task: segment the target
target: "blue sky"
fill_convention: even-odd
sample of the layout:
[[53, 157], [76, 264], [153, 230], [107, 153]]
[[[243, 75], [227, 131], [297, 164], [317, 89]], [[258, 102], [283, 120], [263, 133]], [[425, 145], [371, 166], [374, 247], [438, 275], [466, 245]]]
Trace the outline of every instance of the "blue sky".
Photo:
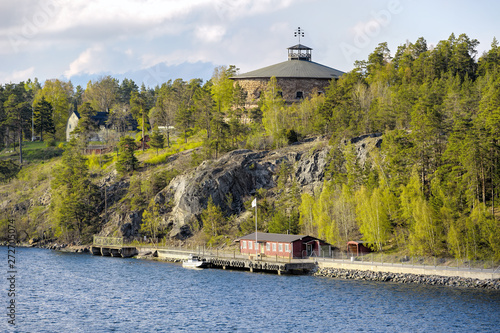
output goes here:
[[0, 5], [0, 84], [38, 78], [40, 82], [54, 78], [71, 81], [85, 87], [87, 82], [108, 74], [119, 79], [130, 78], [140, 85], [143, 81], [147, 86], [154, 86], [170, 79], [182, 78], [186, 80], [193, 78], [209, 79], [215, 66], [235, 64], [242, 73], [287, 60], [286, 48], [297, 43], [294, 32], [299, 26], [306, 34], [301, 43], [313, 48], [313, 61], [344, 71], [352, 70], [354, 60], [365, 60], [379, 43], [387, 42], [392, 53], [403, 43], [422, 37], [431, 45], [449, 37], [452, 32], [457, 36], [463, 33], [479, 41], [478, 55], [489, 49], [494, 36], [500, 38], [499, 1], [458, 1], [352, 0], [348, 1], [326, 0], [69, 0], [1, 0]]

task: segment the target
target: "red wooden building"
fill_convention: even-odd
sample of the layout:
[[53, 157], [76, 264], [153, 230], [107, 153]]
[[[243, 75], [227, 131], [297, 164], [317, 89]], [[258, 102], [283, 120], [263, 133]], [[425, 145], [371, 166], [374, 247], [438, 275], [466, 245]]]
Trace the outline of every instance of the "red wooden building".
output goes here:
[[363, 241], [348, 241], [347, 244], [347, 251], [349, 255], [356, 256], [361, 256], [372, 252], [370, 248], [368, 247], [368, 243]]
[[240, 244], [240, 251], [242, 254], [266, 256], [274, 256], [292, 258], [301, 258], [309, 256], [327, 257], [331, 255], [331, 246], [324, 241], [308, 235], [294, 235], [257, 232], [257, 238], [255, 233], [244, 236], [234, 241], [241, 243]]

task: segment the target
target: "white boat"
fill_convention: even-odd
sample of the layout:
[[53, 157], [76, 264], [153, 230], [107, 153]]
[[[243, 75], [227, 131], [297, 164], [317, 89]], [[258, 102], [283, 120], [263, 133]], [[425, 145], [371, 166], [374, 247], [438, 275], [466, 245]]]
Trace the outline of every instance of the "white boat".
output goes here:
[[207, 264], [206, 261], [200, 259], [198, 256], [194, 255], [190, 255], [188, 259], [184, 261], [183, 260], [182, 266], [185, 268], [201, 268], [206, 267]]

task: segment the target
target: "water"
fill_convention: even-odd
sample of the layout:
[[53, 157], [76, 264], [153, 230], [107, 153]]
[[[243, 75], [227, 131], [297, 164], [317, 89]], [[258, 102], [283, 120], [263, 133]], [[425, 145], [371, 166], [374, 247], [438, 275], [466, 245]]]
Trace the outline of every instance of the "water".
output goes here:
[[[2, 316], [0, 330], [22, 332], [163, 332], [177, 331], [200, 332], [351, 332], [430, 332], [500, 332], [500, 292], [456, 288], [338, 280], [308, 276], [283, 276], [211, 269], [199, 270], [183, 269], [180, 265], [160, 262], [65, 253], [41, 249], [18, 248], [16, 255], [17, 266], [16, 329], [8, 325], [6, 315]], [[6, 279], [2, 277], [2, 306], [4, 310], [8, 303]], [[7, 276], [7, 260], [4, 259], [2, 275]], [[7, 258], [7, 249], [2, 246], [3, 257]]]

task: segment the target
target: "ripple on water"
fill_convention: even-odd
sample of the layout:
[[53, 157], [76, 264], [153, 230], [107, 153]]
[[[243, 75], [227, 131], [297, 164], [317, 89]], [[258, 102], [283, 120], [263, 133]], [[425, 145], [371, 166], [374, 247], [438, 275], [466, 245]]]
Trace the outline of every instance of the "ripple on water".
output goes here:
[[[19, 249], [17, 320], [17, 332], [147, 332], [153, 331], [224, 332], [297, 332], [301, 331], [318, 332], [360, 331], [364, 332], [467, 331], [494, 332], [500, 325], [500, 293], [496, 291], [469, 290], [457, 288], [329, 279], [306, 276], [282, 276], [235, 271], [213, 270], [185, 270], [180, 265], [158, 262], [63, 253], [40, 249]], [[8, 326], [5, 320], [1, 330], [5, 331]]]

